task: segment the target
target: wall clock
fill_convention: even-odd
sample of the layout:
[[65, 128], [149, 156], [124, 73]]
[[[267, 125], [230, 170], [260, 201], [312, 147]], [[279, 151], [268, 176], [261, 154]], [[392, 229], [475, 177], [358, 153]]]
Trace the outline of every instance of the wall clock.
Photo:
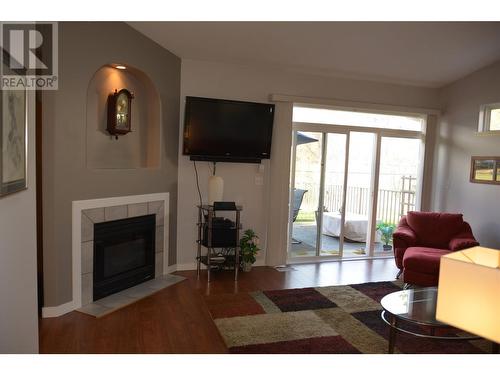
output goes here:
[[126, 89], [121, 89], [120, 91], [114, 90], [116, 91], [108, 96], [108, 112], [107, 131], [118, 139], [118, 135], [124, 135], [131, 131], [131, 102], [134, 96], [131, 92]]

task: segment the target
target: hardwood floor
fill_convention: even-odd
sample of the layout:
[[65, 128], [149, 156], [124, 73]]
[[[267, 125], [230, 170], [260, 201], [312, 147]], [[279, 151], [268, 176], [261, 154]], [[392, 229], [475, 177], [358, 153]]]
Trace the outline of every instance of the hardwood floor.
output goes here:
[[239, 282], [234, 282], [232, 272], [221, 272], [214, 274], [212, 282], [207, 285], [205, 272], [198, 281], [195, 271], [184, 271], [175, 273], [188, 279], [162, 290], [153, 295], [99, 319], [77, 312], [72, 312], [57, 318], [40, 319], [40, 353], [226, 353], [227, 349], [209, 313], [206, 302], [209, 297], [212, 301], [225, 294], [252, 291], [361, 283], [375, 281], [394, 280], [397, 270], [393, 259], [376, 259], [313, 264], [293, 265], [294, 271], [279, 272], [270, 267], [256, 267], [249, 273], [240, 273]]

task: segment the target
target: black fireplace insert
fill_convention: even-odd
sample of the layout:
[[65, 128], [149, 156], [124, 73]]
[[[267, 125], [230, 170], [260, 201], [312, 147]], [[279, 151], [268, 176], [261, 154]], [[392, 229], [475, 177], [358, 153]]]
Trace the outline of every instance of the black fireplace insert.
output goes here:
[[125, 219], [94, 224], [94, 262], [93, 285], [93, 301], [97, 300], [155, 277], [155, 215], [147, 215]]

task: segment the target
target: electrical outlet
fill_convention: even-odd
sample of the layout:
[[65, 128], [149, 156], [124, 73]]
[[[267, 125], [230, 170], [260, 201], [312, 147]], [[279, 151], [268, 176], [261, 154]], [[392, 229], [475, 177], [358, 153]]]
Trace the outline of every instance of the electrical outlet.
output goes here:
[[264, 185], [264, 177], [261, 175], [256, 175], [255, 178], [255, 185], [260, 186]]

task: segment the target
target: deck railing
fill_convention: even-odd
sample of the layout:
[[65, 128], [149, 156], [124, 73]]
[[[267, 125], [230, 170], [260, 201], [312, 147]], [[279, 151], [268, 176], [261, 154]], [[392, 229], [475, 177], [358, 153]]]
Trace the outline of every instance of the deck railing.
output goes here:
[[[415, 209], [416, 190], [414, 186], [415, 178], [410, 176], [402, 179], [403, 182], [401, 190], [393, 190], [379, 189], [377, 209], [377, 219], [390, 223], [397, 224], [401, 216], [407, 213], [407, 211]], [[364, 215], [368, 215], [370, 192], [368, 188], [350, 186], [347, 188], [346, 209], [347, 213]], [[342, 203], [343, 185], [325, 185], [324, 206], [328, 211], [333, 212], [341, 211]], [[307, 211], [316, 211], [318, 205], [319, 189], [319, 185], [306, 183], [296, 187], [309, 190], [304, 196], [301, 209]]]

